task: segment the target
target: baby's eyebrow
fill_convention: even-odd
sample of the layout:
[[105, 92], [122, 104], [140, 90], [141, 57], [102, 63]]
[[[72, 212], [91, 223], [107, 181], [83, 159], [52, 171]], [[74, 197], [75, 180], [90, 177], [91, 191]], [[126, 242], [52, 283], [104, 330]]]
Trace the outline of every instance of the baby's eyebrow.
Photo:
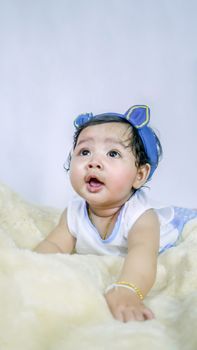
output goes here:
[[[109, 144], [114, 144], [119, 145], [125, 148], [126, 148], [126, 146], [125, 142], [120, 139], [111, 137], [108, 137], [104, 139], [104, 143]], [[77, 145], [78, 146], [79, 146], [84, 143], [91, 142], [93, 143], [95, 140], [93, 137], [89, 137], [84, 139], [83, 139], [78, 142]]]
[[[125, 143], [121, 140], [116, 138], [110, 137], [108, 137], [104, 139], [104, 143], [113, 144], [117, 144], [121, 145], [125, 147]], [[93, 142], [96, 140], [92, 137], [88, 137], [88, 138], [80, 140], [78, 143], [78, 145], [80, 145], [87, 142]]]
[[106, 144], [107, 143], [120, 145], [124, 147], [125, 148], [126, 147], [125, 142], [120, 139], [111, 137], [109, 139], [109, 137], [105, 139]]
[[88, 138], [80, 140], [77, 144], [78, 146], [82, 144], [90, 141], [91, 142], [95, 141], [94, 140], [94, 138], [90, 137], [88, 137]]

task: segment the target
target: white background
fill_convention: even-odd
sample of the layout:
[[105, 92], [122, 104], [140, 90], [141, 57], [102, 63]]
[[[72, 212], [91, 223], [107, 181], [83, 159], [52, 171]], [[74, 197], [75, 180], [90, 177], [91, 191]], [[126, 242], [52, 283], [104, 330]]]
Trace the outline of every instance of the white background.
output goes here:
[[164, 152], [164, 157], [151, 183], [151, 196], [159, 201], [185, 206], [197, 206], [197, 192], [196, 188], [197, 170], [197, 115], [196, 111], [197, 85], [197, 0], [135, 0], [5, 0], [0, 3], [0, 180], [22, 195], [27, 201], [62, 208], [66, 205], [72, 194], [68, 176], [62, 167], [71, 146], [73, 129], [72, 122], [76, 115], [86, 112], [100, 113], [109, 111], [123, 113], [133, 104], [148, 104], [151, 108], [151, 124], [159, 133]]

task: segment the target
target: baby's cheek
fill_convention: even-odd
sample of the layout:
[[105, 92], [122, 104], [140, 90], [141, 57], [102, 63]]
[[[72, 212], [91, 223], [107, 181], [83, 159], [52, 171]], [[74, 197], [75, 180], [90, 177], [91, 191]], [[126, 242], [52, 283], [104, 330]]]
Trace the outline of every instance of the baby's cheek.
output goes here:
[[136, 174], [136, 172], [131, 172], [129, 168], [128, 170], [126, 167], [126, 169], [118, 173], [119, 172], [116, 172], [116, 176], [117, 190], [119, 189], [121, 191], [127, 192], [129, 193], [133, 187], [133, 184], [135, 180]]

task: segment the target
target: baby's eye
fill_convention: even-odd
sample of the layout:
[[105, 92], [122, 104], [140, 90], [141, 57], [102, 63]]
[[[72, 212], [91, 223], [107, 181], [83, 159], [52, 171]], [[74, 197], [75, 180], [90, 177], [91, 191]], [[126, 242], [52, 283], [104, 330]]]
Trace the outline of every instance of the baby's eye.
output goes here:
[[80, 155], [84, 156], [88, 156], [90, 153], [91, 152], [87, 149], [83, 149], [80, 151]]
[[108, 152], [108, 155], [113, 158], [119, 158], [121, 156], [119, 152], [115, 150], [112, 150]]

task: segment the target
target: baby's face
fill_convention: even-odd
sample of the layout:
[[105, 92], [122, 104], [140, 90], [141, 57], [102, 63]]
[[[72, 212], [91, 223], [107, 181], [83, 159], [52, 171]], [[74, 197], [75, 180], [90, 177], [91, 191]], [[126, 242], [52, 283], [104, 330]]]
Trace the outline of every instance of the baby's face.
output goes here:
[[131, 130], [128, 124], [114, 122], [90, 126], [84, 129], [80, 134], [72, 156], [70, 168], [70, 177], [72, 185], [75, 191], [88, 202], [90, 206], [95, 206], [111, 207], [120, 206], [127, 201], [131, 194], [131, 189], [137, 184], [138, 174], [138, 170], [135, 164], [135, 158], [129, 145], [129, 140], [131, 137]]

